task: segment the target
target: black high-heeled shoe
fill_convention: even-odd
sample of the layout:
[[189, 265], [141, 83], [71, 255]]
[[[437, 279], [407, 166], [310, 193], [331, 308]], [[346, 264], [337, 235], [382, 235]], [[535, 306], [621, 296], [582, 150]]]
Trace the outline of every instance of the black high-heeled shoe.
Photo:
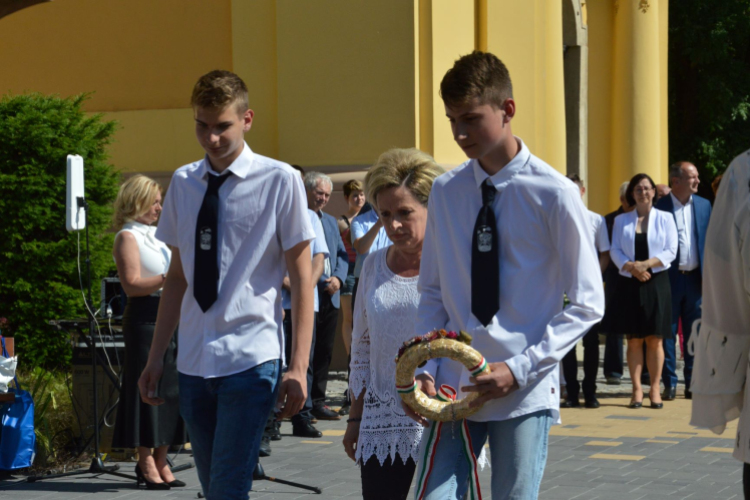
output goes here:
[[172, 481], [167, 483], [170, 487], [185, 487], [186, 485], [186, 483], [180, 480], [178, 480], [176, 479]]
[[143, 482], [148, 490], [170, 490], [170, 484], [163, 482], [153, 482], [146, 478], [137, 463], [135, 467], [135, 472], [137, 479], [137, 486], [139, 487]]

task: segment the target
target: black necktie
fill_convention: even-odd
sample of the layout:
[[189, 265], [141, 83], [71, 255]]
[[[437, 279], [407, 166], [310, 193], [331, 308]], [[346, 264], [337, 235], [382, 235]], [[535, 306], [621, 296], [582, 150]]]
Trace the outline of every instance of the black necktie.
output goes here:
[[499, 309], [500, 297], [499, 243], [497, 222], [492, 207], [497, 191], [489, 179], [481, 184], [483, 205], [478, 215], [474, 230], [472, 245], [471, 278], [471, 310], [484, 326], [488, 325]]
[[218, 244], [217, 235], [219, 204], [219, 198], [218, 191], [222, 184], [229, 178], [231, 174], [219, 176], [208, 174], [208, 186], [197, 218], [195, 238], [194, 291], [194, 295], [204, 314], [217, 299], [218, 291], [219, 268], [217, 258], [217, 248]]

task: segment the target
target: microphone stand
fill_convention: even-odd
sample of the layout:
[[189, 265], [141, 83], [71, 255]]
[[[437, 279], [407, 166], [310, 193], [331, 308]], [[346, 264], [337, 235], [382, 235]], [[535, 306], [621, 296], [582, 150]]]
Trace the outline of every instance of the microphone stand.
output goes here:
[[89, 343], [91, 354], [93, 393], [94, 439], [94, 454], [91, 464], [87, 470], [72, 471], [58, 474], [28, 476], [27, 482], [32, 483], [45, 480], [89, 474], [99, 475], [105, 474], [136, 481], [137, 477], [117, 472], [120, 468], [117, 464], [110, 466], [104, 465], [100, 450], [100, 426], [98, 416], [97, 365], [95, 323], [92, 294], [91, 262], [90, 258], [88, 217], [89, 205], [83, 197], [78, 197], [78, 208], [84, 208], [86, 236], [86, 262], [88, 281], [87, 313], [89, 332]]

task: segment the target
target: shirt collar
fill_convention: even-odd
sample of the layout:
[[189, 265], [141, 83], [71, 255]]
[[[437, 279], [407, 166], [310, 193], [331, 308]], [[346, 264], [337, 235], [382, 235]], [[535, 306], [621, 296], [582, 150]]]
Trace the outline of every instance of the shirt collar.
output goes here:
[[[241, 153], [226, 170], [243, 179], [249, 174], [254, 160], [254, 154], [245, 141]], [[196, 174], [203, 180], [209, 172], [213, 175], [219, 175], [210, 168], [210, 163], [206, 154]]]
[[147, 234], [156, 228], [154, 227], [134, 220], [131, 220], [123, 225], [123, 229], [135, 230], [143, 234]]
[[476, 159], [471, 160], [471, 162], [477, 187], [480, 187], [483, 182], [488, 178], [498, 191], [502, 191], [510, 182], [513, 177], [526, 165], [530, 157], [530, 151], [524, 143], [519, 137], [514, 136], [520, 147], [518, 152], [515, 157], [498, 172], [491, 177], [487, 174]]
[[683, 207], [691, 205], [693, 201], [693, 197], [691, 193], [688, 202], [683, 205], [679, 200], [678, 197], [677, 199], [671, 191], [670, 194], [674, 205], [676, 209], [683, 208]]

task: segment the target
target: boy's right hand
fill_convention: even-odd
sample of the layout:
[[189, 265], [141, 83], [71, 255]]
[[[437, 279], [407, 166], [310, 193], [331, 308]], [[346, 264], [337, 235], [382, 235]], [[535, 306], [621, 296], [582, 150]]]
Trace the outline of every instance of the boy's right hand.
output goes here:
[[[437, 394], [435, 387], [434, 380], [430, 375], [424, 374], [416, 375], [415, 379], [417, 384], [417, 388], [426, 394], [427, 396], [432, 397]], [[406, 415], [422, 425], [422, 426], [427, 427], [431, 424], [428, 419], [417, 413], [402, 400], [400, 401]]]
[[154, 406], [158, 406], [164, 403], [164, 399], [157, 396], [158, 385], [163, 373], [163, 361], [159, 360], [160, 361], [149, 361], [144, 369], [138, 382], [138, 385], [143, 402]]
[[276, 407], [279, 411], [278, 420], [291, 417], [299, 412], [303, 407], [307, 397], [306, 388], [306, 372], [301, 376], [294, 371], [288, 370], [282, 377], [281, 385], [279, 391]]

